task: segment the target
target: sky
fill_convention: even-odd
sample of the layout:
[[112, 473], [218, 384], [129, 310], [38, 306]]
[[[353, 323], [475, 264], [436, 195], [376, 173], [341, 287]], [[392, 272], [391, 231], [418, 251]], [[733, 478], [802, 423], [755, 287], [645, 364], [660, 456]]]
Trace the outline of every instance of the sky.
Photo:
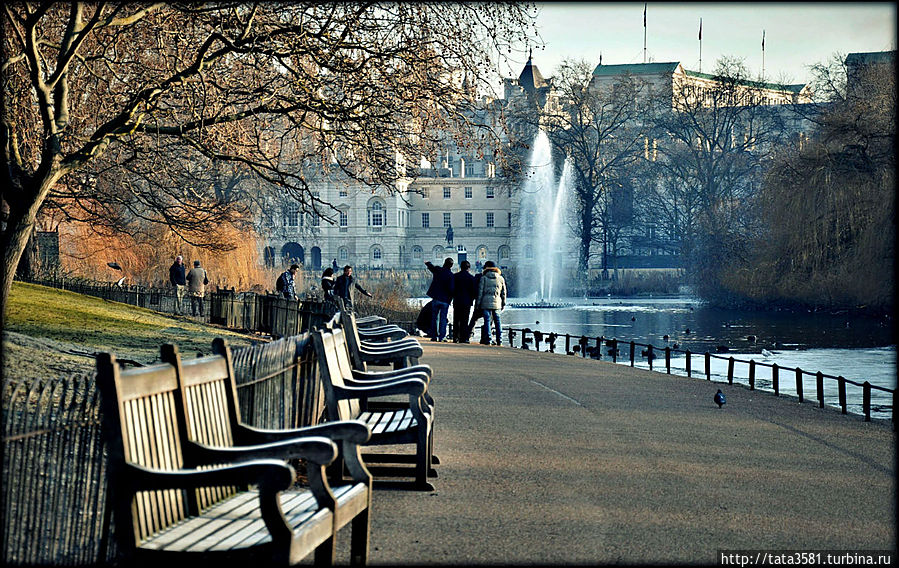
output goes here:
[[[835, 53], [896, 50], [896, 3], [795, 3], [777, 2], [735, 3], [717, 2], [702, 3], [650, 2], [646, 4], [646, 62], [680, 61], [689, 70], [712, 72], [718, 59], [724, 56], [741, 58], [753, 76], [762, 72], [762, 37], [765, 37], [764, 68], [766, 78], [789, 83], [805, 83], [811, 78], [806, 66], [828, 62]], [[534, 49], [533, 62], [544, 76], [552, 76], [563, 59], [584, 59], [592, 65], [598, 65], [601, 53], [603, 64], [644, 63], [643, 2], [621, 3], [587, 2], [549, 2], [538, 4], [537, 29], [546, 45], [545, 49]], [[500, 68], [503, 76], [518, 76], [527, 58], [526, 53], [509, 67]], [[701, 68], [699, 35], [700, 19], [702, 19]]]

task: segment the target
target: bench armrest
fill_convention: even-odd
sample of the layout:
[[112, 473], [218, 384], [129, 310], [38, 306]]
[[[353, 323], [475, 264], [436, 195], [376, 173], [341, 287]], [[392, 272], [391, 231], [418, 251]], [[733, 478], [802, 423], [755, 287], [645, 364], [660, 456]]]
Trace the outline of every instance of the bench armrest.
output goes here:
[[360, 381], [367, 380], [378, 380], [400, 378], [404, 378], [412, 374], [422, 374], [426, 376], [430, 379], [433, 373], [432, 369], [429, 365], [423, 364], [419, 364], [400, 369], [384, 371], [359, 371], [353, 370], [353, 378]]
[[363, 338], [362, 337], [360, 347], [361, 347], [367, 350], [376, 351], [389, 351], [394, 349], [407, 348], [413, 346], [421, 349], [421, 344], [415, 337], [406, 337], [395, 341], [386, 342], [370, 341]]
[[369, 333], [359, 330], [359, 336], [361, 341], [380, 343], [391, 341], [398, 341], [409, 337], [408, 333], [400, 328], [395, 329], [380, 331]]
[[244, 446], [211, 446], [190, 441], [184, 441], [188, 453], [202, 464], [233, 463], [262, 459], [303, 459], [318, 465], [329, 465], [337, 456], [337, 445], [328, 438], [317, 436], [307, 436], [263, 444]]
[[356, 444], [363, 444], [369, 440], [371, 433], [370, 428], [362, 422], [357, 420], [329, 422], [317, 425], [290, 429], [266, 429], [254, 427], [244, 424], [240, 424], [235, 432], [240, 440], [249, 444], [262, 444], [306, 436], [322, 436], [334, 440], [346, 441]]
[[210, 486], [231, 485], [258, 485], [273, 493], [288, 489], [294, 481], [295, 471], [291, 466], [282, 460], [268, 459], [261, 459], [212, 467], [207, 469], [160, 470], [126, 462], [122, 478], [128, 489], [133, 492], [140, 491], [174, 489], [193, 489]]
[[420, 397], [426, 392], [427, 386], [422, 380], [409, 378], [368, 386], [334, 386], [335, 393], [339, 399], [366, 397], [371, 398], [383, 396], [398, 395], [406, 394], [412, 397]]

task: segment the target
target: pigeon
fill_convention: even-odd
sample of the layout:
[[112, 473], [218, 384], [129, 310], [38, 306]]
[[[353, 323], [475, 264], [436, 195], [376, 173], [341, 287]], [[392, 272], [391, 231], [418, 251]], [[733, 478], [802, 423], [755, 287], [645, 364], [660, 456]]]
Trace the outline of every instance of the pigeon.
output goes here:
[[770, 357], [774, 355], [769, 351], [766, 349], [762, 349], [761, 354], [765, 357]]
[[719, 388], [717, 392], [714, 397], [714, 401], [718, 404], [719, 408], [724, 407], [722, 406], [726, 403], [726, 399], [725, 396]]

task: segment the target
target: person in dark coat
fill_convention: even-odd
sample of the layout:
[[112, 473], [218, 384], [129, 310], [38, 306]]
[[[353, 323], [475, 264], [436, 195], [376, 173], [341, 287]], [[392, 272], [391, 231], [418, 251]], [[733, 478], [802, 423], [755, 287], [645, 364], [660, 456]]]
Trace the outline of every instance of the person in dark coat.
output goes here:
[[323, 293], [323, 299], [327, 302], [334, 302], [334, 289], [336, 285], [336, 277], [333, 268], [329, 267], [323, 271], [321, 282], [321, 286]]
[[433, 310], [431, 332], [431, 341], [442, 341], [446, 340], [448, 308], [453, 296], [454, 280], [452, 271], [453, 261], [450, 257], [446, 258], [442, 267], [436, 267], [429, 261], [425, 261], [426, 265], [433, 275], [427, 294], [433, 300]]
[[453, 321], [453, 342], [462, 343], [469, 343], [468, 323], [472, 304], [474, 301], [477, 290], [475, 286], [475, 278], [469, 270], [470, 264], [466, 259], [460, 263], [460, 271], [454, 274], [453, 308], [454, 312]]
[[183, 301], [187, 283], [186, 278], [186, 268], [183, 262], [183, 257], [179, 255], [175, 257], [173, 265], [170, 268], [170, 282], [175, 289], [175, 314], [182, 315], [184, 311], [183, 306]]
[[341, 275], [337, 277], [335, 284], [334, 291], [335, 296], [343, 299], [346, 310], [353, 312], [354, 288], [371, 299], [371, 294], [358, 284], [352, 274], [353, 270], [350, 265], [346, 265]]
[[289, 299], [297, 299], [295, 284], [295, 276], [298, 271], [299, 267], [297, 264], [292, 264], [288, 270], [281, 274], [276, 282], [276, 288], [282, 297]]
[[[472, 314], [467, 327], [466, 334], [469, 339], [473, 333], [475, 325], [485, 315], [478, 302], [477, 292], [483, 273], [479, 271], [474, 276], [474, 287], [475, 291]], [[486, 328], [482, 324], [479, 343], [484, 344], [489, 344], [489, 339], [486, 334]]]

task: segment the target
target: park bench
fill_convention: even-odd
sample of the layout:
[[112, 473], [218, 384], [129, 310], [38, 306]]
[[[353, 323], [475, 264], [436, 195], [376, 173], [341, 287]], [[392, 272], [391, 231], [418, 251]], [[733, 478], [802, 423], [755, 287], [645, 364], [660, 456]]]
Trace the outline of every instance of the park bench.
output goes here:
[[346, 339], [355, 369], [366, 371], [368, 365], [382, 366], [391, 364], [395, 370], [418, 364], [418, 360], [422, 353], [421, 344], [413, 337], [407, 337], [397, 340], [379, 342], [362, 340], [358, 332], [354, 314], [348, 311], [341, 311], [328, 323], [334, 323], [339, 316], [340, 324], [346, 334]]
[[[324, 328], [313, 332], [312, 336], [325, 395], [328, 421], [360, 419], [370, 426], [372, 435], [366, 446], [415, 445], [414, 468], [405, 467], [369, 466], [373, 474], [394, 477], [414, 476], [413, 488], [432, 491], [433, 485], [428, 482], [428, 476], [437, 476], [432, 467], [432, 442], [433, 414], [425, 396], [427, 389], [426, 376], [421, 372], [400, 378], [389, 378], [360, 381], [342, 369], [338, 358], [341, 350], [346, 350], [346, 334], [342, 328], [332, 329]], [[379, 411], [372, 403], [374, 398], [405, 396], [408, 402]], [[406, 459], [393, 459], [397, 454], [380, 454], [384, 463], [409, 463]], [[368, 401], [368, 409], [363, 407], [361, 399]]]
[[351, 560], [354, 565], [367, 563], [369, 544], [369, 515], [371, 500], [371, 476], [361, 459], [359, 446], [369, 439], [370, 433], [368, 427], [359, 421], [337, 422], [292, 429], [265, 429], [255, 428], [242, 422], [237, 397], [237, 385], [234, 375], [231, 350], [221, 337], [213, 341], [213, 356], [182, 360], [175, 345], [162, 346], [161, 360], [175, 366], [185, 409], [187, 431], [186, 454], [197, 456], [198, 461], [208, 461], [215, 458], [215, 453], [204, 459], [211, 447], [226, 447], [243, 448], [287, 440], [303, 436], [324, 436], [338, 443], [338, 457], [350, 472], [351, 483], [330, 485], [336, 499], [334, 510], [334, 528], [335, 534], [352, 520]]
[[[97, 354], [97, 379], [101, 394], [104, 430], [108, 455], [109, 500], [113, 505], [118, 550], [129, 564], [152, 565], [163, 563], [244, 563], [256, 561], [266, 565], [294, 565], [314, 551], [316, 564], [331, 564], [334, 558], [336, 497], [325, 480], [325, 467], [337, 459], [338, 446], [325, 436], [307, 436], [244, 448], [208, 448], [199, 453], [186, 438], [186, 415], [175, 365], [165, 363], [122, 371], [114, 355], [106, 353]], [[282, 457], [304, 460], [309, 487], [293, 488], [297, 473]]]

